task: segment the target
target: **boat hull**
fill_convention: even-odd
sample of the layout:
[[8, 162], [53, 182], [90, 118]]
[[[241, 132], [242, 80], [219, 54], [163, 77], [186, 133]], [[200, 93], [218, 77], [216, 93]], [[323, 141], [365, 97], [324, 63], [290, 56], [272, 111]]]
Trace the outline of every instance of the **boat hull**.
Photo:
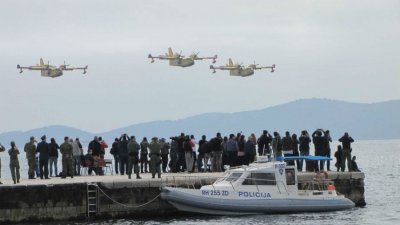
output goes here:
[[320, 197], [316, 196], [311, 197], [293, 196], [278, 196], [266, 197], [261, 194], [261, 198], [237, 197], [239, 193], [231, 192], [229, 197], [215, 196], [206, 196], [202, 195], [202, 191], [198, 189], [188, 189], [169, 187], [163, 187], [162, 190], [161, 198], [167, 201], [173, 205], [179, 210], [189, 212], [218, 215], [235, 215], [258, 214], [286, 213], [305, 212], [331, 211], [348, 209], [354, 207], [354, 203], [350, 200], [341, 196], [328, 197]]

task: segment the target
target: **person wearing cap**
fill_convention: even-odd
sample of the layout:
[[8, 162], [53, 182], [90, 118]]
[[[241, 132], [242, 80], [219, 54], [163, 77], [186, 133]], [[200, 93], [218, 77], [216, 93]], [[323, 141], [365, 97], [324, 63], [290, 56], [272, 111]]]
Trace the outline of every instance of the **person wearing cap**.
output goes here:
[[149, 153], [150, 159], [150, 171], [152, 174], [152, 178], [156, 178], [155, 177], [156, 172], [158, 174], [158, 178], [161, 178], [161, 146], [159, 142], [157, 137], [153, 137], [151, 142], [148, 146], [148, 147], [150, 150], [150, 155]]
[[41, 141], [37, 146], [37, 152], [39, 152], [39, 163], [40, 175], [40, 179], [43, 179], [45, 176], [45, 179], [50, 179], [48, 175], [49, 175], [48, 171], [49, 153], [49, 146], [47, 142], [46, 141], [46, 135], [44, 135], [41, 137]]
[[162, 165], [162, 169], [163, 173], [165, 173], [167, 172], [168, 160], [169, 156], [168, 158], [170, 146], [171, 145], [167, 142], [166, 142], [165, 138], [161, 138], [160, 142], [161, 146], [161, 151]]
[[70, 175], [72, 179], [74, 175], [73, 166], [73, 148], [71, 144], [69, 142], [69, 138], [67, 137], [64, 138], [64, 142], [60, 147], [60, 151], [62, 155], [62, 168], [63, 166], [62, 174], [62, 178], [66, 178], [69, 174]]
[[12, 177], [14, 184], [19, 183], [20, 178], [20, 174], [19, 170], [20, 168], [19, 163], [18, 156], [20, 153], [16, 146], [14, 141], [11, 141], [10, 146], [11, 144], [11, 149], [8, 150], [8, 151], [10, 158], [10, 168]]
[[[0, 142], [0, 152], [4, 152], [5, 151], [5, 147], [3, 145], [2, 146]], [[0, 179], [1, 177], [1, 157], [0, 159]], [[2, 184], [1, 180], [0, 183], [1, 184]]]
[[35, 179], [34, 175], [35, 171], [36, 163], [36, 149], [35, 140], [33, 136], [31, 137], [29, 142], [25, 144], [24, 151], [26, 152], [26, 156], [28, 163], [28, 175], [29, 179]]
[[131, 179], [132, 170], [134, 170], [134, 172], [136, 175], [136, 179], [141, 179], [141, 177], [139, 175], [139, 154], [140, 146], [136, 141], [136, 140], [135, 136], [131, 136], [130, 140], [127, 147], [128, 149], [129, 158], [128, 163], [128, 168], [127, 175], [128, 173], [128, 178]]

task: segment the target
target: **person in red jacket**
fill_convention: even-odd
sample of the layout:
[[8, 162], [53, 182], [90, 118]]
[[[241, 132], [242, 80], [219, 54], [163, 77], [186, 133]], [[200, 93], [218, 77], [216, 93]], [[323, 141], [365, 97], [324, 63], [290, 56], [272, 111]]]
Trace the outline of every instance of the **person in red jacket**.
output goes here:
[[107, 147], [108, 149], [108, 144], [101, 138], [103, 137], [99, 137], [98, 140], [100, 144], [100, 148], [101, 150], [100, 154], [100, 158], [104, 159], [105, 151]]

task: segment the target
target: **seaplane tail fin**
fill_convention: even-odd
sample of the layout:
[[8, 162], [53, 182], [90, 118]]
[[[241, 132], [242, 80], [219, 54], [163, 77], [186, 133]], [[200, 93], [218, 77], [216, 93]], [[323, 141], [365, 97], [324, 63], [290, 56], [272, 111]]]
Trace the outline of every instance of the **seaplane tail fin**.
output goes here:
[[40, 58], [40, 66], [44, 66], [44, 63], [42, 58]]
[[171, 57], [174, 55], [172, 49], [173, 48], [168, 48], [168, 56], [172, 56]]
[[232, 66], [234, 65], [232, 60], [233, 59], [229, 58], [229, 64], [227, 65]]

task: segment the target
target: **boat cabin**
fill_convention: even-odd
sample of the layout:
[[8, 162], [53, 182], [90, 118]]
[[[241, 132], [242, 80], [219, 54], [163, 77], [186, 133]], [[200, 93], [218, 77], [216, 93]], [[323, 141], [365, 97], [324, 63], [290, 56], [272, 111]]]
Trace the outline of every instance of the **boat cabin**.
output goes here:
[[260, 191], [260, 188], [264, 189], [266, 188], [271, 190], [275, 189], [280, 193], [297, 191], [297, 169], [293, 166], [289, 166], [284, 162], [278, 161], [273, 162], [254, 164], [250, 166], [244, 166], [237, 168], [232, 169], [226, 172], [223, 177], [217, 180], [213, 185], [215, 187], [225, 187], [230, 186], [234, 189], [243, 189], [255, 191]]

